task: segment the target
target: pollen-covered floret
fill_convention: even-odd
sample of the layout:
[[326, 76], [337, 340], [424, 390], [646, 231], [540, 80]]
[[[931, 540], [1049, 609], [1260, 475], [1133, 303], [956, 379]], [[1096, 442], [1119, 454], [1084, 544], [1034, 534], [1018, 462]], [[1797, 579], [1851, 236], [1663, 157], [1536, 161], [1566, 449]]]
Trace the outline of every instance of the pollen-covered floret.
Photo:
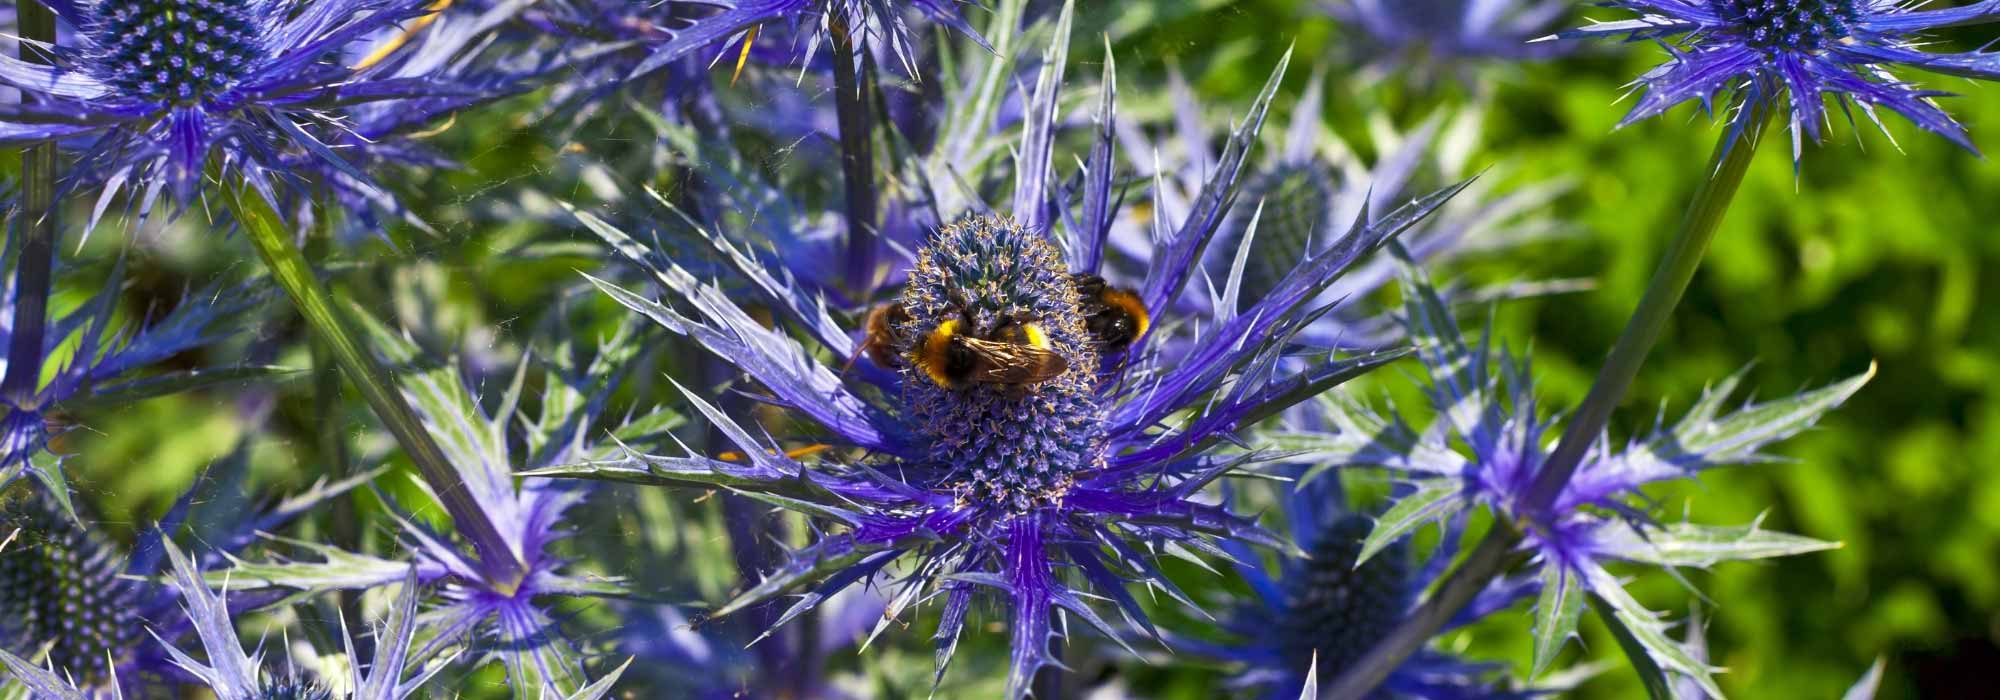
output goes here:
[[[958, 322], [957, 333], [990, 340], [1014, 327], [1037, 327], [1049, 349], [1063, 360], [1067, 367], [1051, 380], [1029, 384], [972, 383], [950, 387], [914, 376], [903, 384], [905, 400], [920, 432], [930, 438], [930, 457], [962, 499], [984, 503], [1000, 503], [1018, 512], [1060, 501], [1072, 484], [1072, 474], [1093, 465], [1101, 451], [1093, 441], [1102, 420], [1095, 394], [1098, 359], [1079, 311], [1080, 300], [1061, 253], [1043, 237], [1026, 232], [1009, 220], [973, 217], [942, 229], [932, 244], [922, 249], [901, 301], [909, 316], [900, 333], [904, 356], [917, 357], [927, 339], [944, 323]], [[904, 370], [915, 375], [926, 371], [915, 365]]]
[[96, 5], [97, 21], [90, 34], [103, 59], [94, 63], [106, 72], [100, 78], [126, 92], [165, 102], [187, 104], [233, 87], [262, 55], [253, 8], [240, 0], [131, 0]]

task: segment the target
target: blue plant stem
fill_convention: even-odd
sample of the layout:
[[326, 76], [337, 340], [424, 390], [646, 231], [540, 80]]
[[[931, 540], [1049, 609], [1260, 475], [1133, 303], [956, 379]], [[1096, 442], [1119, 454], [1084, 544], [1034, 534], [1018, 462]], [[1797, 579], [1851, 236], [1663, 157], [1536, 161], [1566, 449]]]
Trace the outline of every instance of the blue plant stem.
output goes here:
[[1321, 693], [1322, 700], [1362, 700], [1496, 578], [1519, 560], [1509, 555], [1524, 536], [1521, 527], [1536, 528], [1579, 466], [1588, 449], [1605, 428], [1688, 287], [1748, 170], [1773, 107], [1761, 100], [1741, 107], [1750, 110], [1744, 128], [1725, 131], [1710, 162], [1710, 177], [1701, 184], [1664, 259], [1660, 262], [1639, 304], [1612, 349], [1586, 397], [1520, 503], [1514, 504], [1517, 521], [1498, 523], [1422, 606]]
[[233, 175], [220, 187], [227, 205], [257, 249], [274, 278], [286, 292], [314, 332], [325, 343], [335, 361], [406, 452], [454, 520], [455, 527], [476, 547], [487, 580], [502, 593], [516, 589], [524, 577], [524, 567], [477, 503], [444, 454], [376, 358], [341, 319], [330, 294], [304, 258], [279, 214], [263, 194]]
[[872, 68], [872, 62], [865, 55], [857, 62], [856, 43], [850, 33], [845, 12], [835, 11], [830, 14], [838, 129], [845, 193], [847, 237], [845, 255], [845, 272], [856, 298], [863, 300], [872, 293], [876, 276], [877, 198], [874, 180], [873, 149], [873, 112], [857, 67], [864, 71]]
[[[13, 312], [13, 327], [8, 349], [9, 368], [0, 382], [0, 393], [12, 406], [23, 407], [34, 403], [43, 366], [48, 303], [51, 290], [56, 234], [55, 190], [56, 186], [56, 146], [51, 143], [28, 148], [23, 153], [20, 241], [16, 272], [16, 297]], [[55, 15], [39, 2], [29, 1], [18, 4], [17, 17], [20, 33], [19, 56], [25, 62], [46, 63], [45, 56], [35, 43], [53, 44], [56, 38]]]

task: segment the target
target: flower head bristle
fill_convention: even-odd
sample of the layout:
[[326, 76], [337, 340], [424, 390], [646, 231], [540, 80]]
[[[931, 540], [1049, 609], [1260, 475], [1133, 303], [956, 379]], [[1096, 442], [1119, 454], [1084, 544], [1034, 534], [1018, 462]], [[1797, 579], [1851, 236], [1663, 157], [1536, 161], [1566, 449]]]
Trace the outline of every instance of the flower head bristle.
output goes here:
[[230, 89], [261, 56], [253, 6], [240, 0], [132, 0], [98, 5], [99, 19], [90, 36], [103, 55], [100, 63], [108, 73], [100, 78], [130, 94], [178, 104], [189, 104]]
[[143, 634], [129, 600], [132, 583], [119, 578], [121, 562], [114, 547], [99, 534], [77, 524], [38, 491], [0, 505], [0, 533], [18, 533], [13, 543], [0, 553], [0, 643], [27, 650], [49, 643], [49, 663], [90, 683], [108, 678], [110, 657], [124, 653]]

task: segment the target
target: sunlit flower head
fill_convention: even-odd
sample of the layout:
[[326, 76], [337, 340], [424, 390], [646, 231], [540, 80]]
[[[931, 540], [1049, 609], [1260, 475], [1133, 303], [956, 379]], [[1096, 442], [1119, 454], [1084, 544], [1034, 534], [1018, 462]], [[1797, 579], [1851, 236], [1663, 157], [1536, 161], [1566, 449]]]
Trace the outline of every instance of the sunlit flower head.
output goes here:
[[266, 190], [291, 171], [282, 158], [300, 152], [365, 182], [369, 179], [326, 144], [342, 129], [341, 113], [353, 105], [377, 101], [479, 94], [483, 88], [425, 76], [388, 76], [375, 67], [355, 68], [336, 60], [353, 42], [426, 14], [433, 0], [66, 0], [49, 4], [75, 32], [75, 44], [44, 47], [52, 66], [0, 56], [0, 81], [20, 89], [28, 100], [0, 111], [0, 143], [23, 144], [57, 141], [76, 149], [81, 159], [66, 177], [74, 185], [103, 185], [109, 190], [133, 187], [143, 213], [162, 190], [169, 190], [181, 206], [192, 200], [212, 162], [244, 175]]
[[[793, 282], [791, 269], [766, 266], [714, 233], [705, 234], [746, 291], [733, 296], [587, 213], [578, 217], [663, 286], [675, 307], [593, 277], [599, 289], [668, 330], [691, 338], [759, 383], [768, 400], [812, 421], [811, 437], [829, 446], [789, 450], [692, 389], [687, 400], [736, 447], [730, 458], [629, 453], [620, 459], [533, 472], [683, 486], [719, 486], [812, 516], [831, 529], [714, 613], [726, 616], [787, 593], [805, 594], [777, 620], [781, 624], [898, 563], [886, 618], [901, 619], [925, 598], [943, 600], [937, 644], [940, 679], [980, 597], [1002, 601], [1011, 638], [1007, 698], [1022, 698], [1036, 674], [1056, 661], [1049, 651], [1058, 609], [1121, 641], [1125, 637], [1102, 620], [1097, 599], [1151, 630], [1128, 584], [1172, 587], [1146, 553], [1164, 545], [1212, 552], [1221, 539], [1285, 548], [1284, 539], [1204, 497], [1205, 486], [1259, 459], [1215, 454], [1211, 449], [1262, 418], [1390, 358], [1315, 356], [1277, 370], [1305, 322], [1324, 308], [1308, 303], [1364, 256], [1438, 207], [1456, 191], [1437, 192], [1336, 236], [1339, 243], [1298, 260], [1265, 297], [1212, 324], [1184, 324], [1171, 305], [1199, 273], [1196, 262], [1235, 200], [1241, 171], [1283, 72], [1273, 75], [1229, 143], [1194, 212], [1164, 238], [1142, 277], [1106, 276], [1104, 239], [1116, 212], [1108, 123], [1081, 184], [1083, 217], [1075, 217], [1051, 167], [1055, 111], [1071, 14], [1065, 9], [1024, 121], [1010, 215], [973, 209], [926, 233], [904, 280], [875, 311], [843, 323]], [[846, 371], [823, 362], [789, 332], [794, 327], [832, 358], [854, 358]], [[746, 294], [779, 317], [775, 324], [760, 322], [740, 305]], [[1159, 352], [1170, 336], [1189, 351], [1168, 363]], [[1098, 115], [1109, 120], [1113, 90], [1106, 88]]]
[[1824, 126], [1838, 115], [1826, 108], [1829, 102], [1841, 107], [1843, 116], [1852, 122], [1851, 105], [1880, 126], [1879, 108], [1886, 108], [1968, 149], [1976, 149], [1962, 125], [1936, 105], [1933, 98], [1949, 94], [1920, 87], [1897, 76], [1891, 69], [1906, 68], [1984, 80], [2000, 79], [2000, 57], [1987, 51], [1933, 52], [1924, 50], [1926, 32], [1947, 27], [2000, 21], [2000, 5], [1987, 1], [1930, 10], [1927, 3], [1904, 0], [1611, 0], [1601, 4], [1640, 15], [1636, 18], [1600, 22], [1557, 34], [1560, 38], [1622, 37], [1627, 41], [1657, 41], [1670, 52], [1668, 61], [1634, 81], [1641, 95], [1622, 123], [1627, 124], [1660, 114], [1676, 105], [1696, 99], [1711, 110], [1718, 96], [1731, 99], [1730, 127], [1739, 131], [1770, 109], [1787, 112], [1796, 160], [1805, 138], [1820, 141]]
[[[160, 522], [142, 532], [136, 545], [127, 551], [92, 517], [95, 511], [83, 502], [70, 507], [44, 492], [15, 489], [0, 506], [0, 567], [0, 650], [23, 658], [47, 651], [38, 661], [65, 679], [70, 690], [87, 698], [109, 698], [126, 691], [178, 681], [186, 676], [157, 641], [177, 642], [193, 630], [189, 619], [178, 611], [176, 587], [160, 579], [169, 575], [167, 551], [175, 537], [202, 542], [214, 549], [191, 566], [213, 567], [257, 541], [260, 533], [280, 532], [286, 524], [322, 501], [354, 487], [358, 480], [321, 484], [297, 496], [262, 507], [242, 508], [240, 489], [247, 462], [239, 452], [204, 475]], [[247, 607], [271, 603], [272, 597], [256, 595], [237, 601]]]
[[1342, 22], [1360, 41], [1360, 50], [1371, 67], [1383, 71], [1405, 69], [1427, 74], [1447, 72], [1464, 73], [1482, 63], [1544, 58], [1556, 53], [1561, 47], [1530, 44], [1534, 38], [1542, 36], [1570, 5], [1562, 0], [1318, 0], [1322, 11]]
[[1718, 696], [1711, 667], [1664, 634], [1670, 623], [1637, 602], [1607, 566], [1618, 562], [1671, 567], [1705, 568], [1723, 561], [1755, 559], [1816, 551], [1836, 545], [1751, 525], [1733, 528], [1658, 522], [1649, 513], [1641, 488], [1658, 482], [1694, 478], [1707, 468], [1772, 461], [1765, 448], [1806, 428], [1861, 388], [1874, 371], [1816, 390], [1723, 412], [1741, 377], [1733, 376], [1702, 396], [1677, 425], [1661, 427], [1619, 450], [1600, 437], [1548, 510], [1529, 510], [1530, 489], [1550, 452], [1553, 421], [1537, 408], [1529, 365], [1522, 358], [1494, 350], [1489, 339], [1467, 344], [1450, 312], [1423, 272], [1406, 267], [1404, 324], [1429, 377], [1430, 408], [1439, 423], [1419, 432], [1395, 412], [1385, 416], [1333, 391], [1321, 397], [1326, 428], [1302, 428], [1280, 440], [1301, 451], [1296, 458], [1333, 467], [1377, 466], [1398, 474], [1407, 490], [1371, 529], [1361, 553], [1366, 561], [1427, 522], [1452, 519], [1480, 507], [1525, 528], [1521, 547], [1540, 573], [1535, 668], [1539, 673], [1573, 633], [1586, 593], [1599, 597], [1660, 667]]

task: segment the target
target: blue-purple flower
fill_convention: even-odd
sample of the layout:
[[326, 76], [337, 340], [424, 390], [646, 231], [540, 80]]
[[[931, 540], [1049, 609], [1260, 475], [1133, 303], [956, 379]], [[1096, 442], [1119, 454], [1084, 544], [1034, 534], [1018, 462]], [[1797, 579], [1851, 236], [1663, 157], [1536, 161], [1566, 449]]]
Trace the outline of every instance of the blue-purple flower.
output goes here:
[[1920, 9], [1926, 3], [1903, 0], [1610, 0], [1601, 4], [1639, 14], [1636, 18], [1596, 23], [1557, 34], [1563, 38], [1622, 36], [1628, 41], [1657, 40], [1671, 53], [1668, 61], [1634, 81], [1642, 94], [1622, 123], [1631, 124], [1693, 99], [1710, 109], [1718, 96], [1734, 96], [1729, 117], [1732, 129], [1741, 130], [1768, 110], [1788, 111], [1795, 160], [1805, 137], [1821, 140], [1823, 123], [1834, 119], [1826, 104], [1839, 105], [1852, 122], [1854, 106], [1880, 127], [1879, 107], [1888, 109], [1968, 149], [1976, 149], [1963, 127], [1933, 102], [1948, 93], [1922, 88], [1896, 75], [1891, 69], [1907, 68], [1984, 80], [2000, 79], [2000, 56], [1983, 50], [1964, 52], [1924, 51], [1926, 32], [1947, 27], [2000, 21], [2000, 3], [1988, 0], [1945, 9]]
[[[635, 75], [644, 74], [706, 49], [718, 51], [711, 59], [719, 59], [722, 45], [739, 37], [744, 45], [737, 53], [746, 55], [763, 26], [777, 24], [791, 29], [788, 33], [804, 45], [792, 47], [794, 52], [810, 57], [829, 41], [854, 43], [856, 56], [865, 55], [865, 46], [885, 45], [913, 75], [920, 53], [909, 20], [917, 15], [985, 44], [983, 39], [966, 21], [960, 11], [966, 0], [671, 0], [663, 5], [659, 19], [670, 37], [650, 48], [648, 57], [633, 70]], [[689, 9], [691, 13], [668, 12]]]
[[[1258, 300], [1303, 254], [1330, 246], [1363, 216], [1379, 216], [1398, 203], [1423, 194], [1418, 182], [1464, 180], [1473, 142], [1484, 120], [1478, 107], [1434, 116], [1402, 134], [1385, 126], [1374, 139], [1381, 156], [1370, 163], [1322, 124], [1326, 77], [1317, 73], [1296, 105], [1282, 139], [1246, 176], [1242, 194], [1200, 262], [1207, 278], [1228, 280], [1239, 246], [1249, 240], [1252, 246], [1242, 273], [1242, 301]], [[1188, 211], [1214, 163], [1213, 130], [1204, 118], [1205, 110], [1176, 70], [1168, 70], [1174, 121], [1164, 138], [1150, 139], [1137, 124], [1119, 123], [1119, 145], [1128, 152], [1178, 154], [1180, 167], [1159, 173], [1154, 191], [1155, 207], [1143, 212], [1131, 211], [1114, 223], [1109, 240], [1119, 257], [1142, 264], [1160, 252], [1151, 231], [1163, 222]], [[1441, 262], [1471, 251], [1509, 246], [1559, 230], [1559, 225], [1533, 214], [1565, 189], [1561, 183], [1536, 184], [1509, 192], [1496, 192], [1495, 177], [1486, 177], [1468, 184], [1455, 198], [1398, 238], [1420, 261]], [[1335, 311], [1312, 323], [1299, 340], [1323, 347], [1382, 350], [1398, 342], [1401, 330], [1366, 302], [1371, 294], [1395, 277], [1391, 260], [1369, 260], [1315, 300], [1336, 303]], [[1193, 315], [1217, 314], [1222, 301], [1214, 288], [1195, 284], [1178, 303], [1177, 311]]]
[[[252, 380], [288, 371], [281, 368], [247, 365], [144, 374], [150, 366], [193, 349], [221, 342], [243, 330], [229, 321], [260, 304], [265, 296], [246, 288], [215, 287], [194, 291], [167, 315], [137, 329], [123, 328], [114, 320], [118, 297], [115, 291], [97, 294], [90, 301], [43, 326], [43, 357], [50, 363], [60, 362], [50, 378], [28, 397], [0, 397], [0, 490], [22, 477], [32, 478], [66, 510], [70, 500], [60, 456], [46, 450], [49, 440], [71, 427], [51, 419], [52, 415], [84, 408], [87, 404], [106, 405], [227, 382]], [[16, 279], [10, 266], [0, 285], [0, 347], [7, 347], [15, 331]], [[111, 274], [110, 288], [115, 290], [122, 279], [122, 267]], [[58, 354], [54, 351], [66, 343], [77, 343], [74, 353]], [[4, 373], [10, 360], [0, 356], [0, 373]]]
[[1344, 23], [1362, 39], [1371, 66], [1379, 70], [1401, 67], [1422, 71], [1461, 70], [1476, 62], [1521, 60], [1548, 57], [1559, 48], [1529, 43], [1546, 31], [1569, 7], [1563, 0], [1319, 0], [1320, 10]]
[[[175, 663], [220, 700], [335, 700], [329, 679], [305, 678], [295, 667], [281, 673], [266, 667], [261, 650], [247, 653], [232, 621], [228, 604], [212, 591], [190, 559], [170, 543], [166, 549], [172, 563], [173, 587], [179, 592], [189, 625], [195, 630], [206, 660], [200, 660], [170, 644], [166, 648]], [[344, 621], [341, 637], [350, 668], [339, 700], [404, 700], [426, 684], [452, 660], [450, 655], [420, 663], [416, 641], [419, 629], [418, 600], [421, 586], [413, 569], [401, 580], [401, 588], [374, 640], [375, 656], [364, 670]], [[596, 700], [605, 696], [625, 668], [621, 667], [565, 699]]]
[[[427, 525], [399, 507], [394, 513], [410, 560], [400, 561], [352, 552], [313, 542], [292, 542], [314, 560], [241, 563], [212, 580], [240, 589], [364, 590], [400, 583], [413, 563], [422, 585], [441, 584], [436, 615], [445, 620], [422, 652], [427, 655], [444, 644], [467, 643], [504, 665], [514, 687], [567, 695], [586, 685], [582, 658], [549, 608], [557, 598], [619, 596], [626, 592], [620, 580], [573, 572], [551, 545], [568, 536], [567, 512], [584, 500], [588, 490], [575, 483], [513, 476], [517, 470], [577, 462], [613, 454], [614, 446], [598, 447], [591, 438], [608, 430], [613, 439], [638, 439], [669, 428], [677, 418], [669, 413], [648, 414], [607, 426], [603, 414], [622, 374], [617, 369], [638, 351], [635, 333], [609, 338], [588, 363], [572, 364], [567, 344], [551, 357], [538, 415], [531, 418], [520, 409], [530, 364], [524, 361], [497, 407], [484, 408], [454, 363], [405, 376], [404, 393], [455, 469], [457, 478], [502, 540], [500, 549], [516, 558], [522, 573], [518, 578], [503, 577], [481, 561], [473, 544]], [[372, 345], [396, 366], [417, 362], [421, 352], [413, 342], [371, 318], [363, 318]]]
[[[1252, 592], [1229, 609], [1221, 624], [1235, 637], [1229, 644], [1176, 642], [1176, 647], [1234, 664], [1239, 670], [1231, 684], [1256, 689], [1261, 697], [1282, 700], [1300, 696], [1301, 687], [1310, 679], [1329, 680], [1342, 674], [1400, 624], [1432, 582], [1442, 574], [1458, 552], [1451, 537], [1421, 561], [1401, 543], [1362, 561], [1362, 547], [1372, 525], [1369, 518], [1346, 509], [1338, 479], [1321, 477], [1289, 491], [1279, 498], [1294, 541], [1306, 556], [1283, 556], [1275, 572], [1255, 563], [1261, 560], [1250, 548], [1231, 544], [1235, 567]], [[1532, 697], [1536, 693], [1513, 690], [1502, 683], [1500, 665], [1470, 661], [1444, 651], [1424, 648], [1391, 672], [1383, 684], [1384, 697], [1459, 700]], [[1533, 593], [1532, 581], [1498, 579], [1450, 623], [1451, 629], [1474, 622]]]
[[1722, 412], [1741, 377], [1734, 375], [1703, 395], [1679, 422], [1614, 451], [1606, 440], [1596, 443], [1550, 509], [1528, 513], [1522, 504], [1551, 446], [1546, 439], [1553, 422], [1538, 411], [1527, 361], [1493, 350], [1489, 338], [1470, 346], [1426, 276], [1408, 267], [1403, 321], [1430, 378], [1429, 396], [1438, 424], [1419, 432], [1394, 413], [1385, 416], [1331, 391], [1321, 398], [1328, 429], [1303, 429], [1272, 439], [1298, 453], [1297, 459], [1337, 467], [1372, 466], [1396, 472], [1410, 489], [1381, 515], [1359, 554], [1367, 562], [1424, 523], [1452, 518], [1480, 506], [1526, 529], [1521, 546], [1537, 569], [1541, 590], [1535, 609], [1535, 670], [1538, 675], [1575, 632], [1586, 598], [1594, 598], [1657, 666], [1720, 698], [1711, 674], [1716, 670], [1665, 634], [1670, 624], [1632, 598], [1608, 566], [1614, 562], [1703, 569], [1722, 561], [1755, 559], [1816, 551], [1837, 545], [1761, 528], [1759, 522], [1737, 528], [1657, 522], [1647, 513], [1641, 489], [1651, 483], [1694, 477], [1707, 468], [1771, 461], [1764, 447], [1807, 428], [1861, 388], [1874, 370], [1820, 389]]
[[[687, 400], [735, 445], [737, 462], [700, 454], [665, 456], [630, 451], [621, 458], [531, 473], [727, 489], [811, 516], [830, 529], [713, 614], [727, 615], [792, 592], [802, 596], [777, 620], [780, 625], [900, 561], [886, 617], [899, 620], [924, 599], [944, 600], [936, 642], [940, 679], [982, 591], [1004, 602], [1012, 638], [1007, 697], [1020, 698], [1037, 672], [1054, 662], [1048, 647], [1058, 609], [1121, 641], [1092, 601], [1101, 598], [1147, 630], [1146, 614], [1125, 587], [1134, 581], [1169, 587], [1147, 552], [1163, 547], [1219, 552], [1217, 539], [1284, 547], [1283, 539], [1202, 496], [1204, 486], [1260, 459], [1212, 452], [1249, 425], [1395, 356], [1317, 357], [1281, 371], [1295, 334], [1326, 308], [1308, 303], [1367, 254], [1432, 211], [1456, 191], [1434, 193], [1335, 237], [1338, 242], [1301, 259], [1264, 297], [1209, 324], [1181, 324], [1172, 311], [1240, 189], [1239, 175], [1282, 75], [1282, 63], [1227, 145], [1193, 212], [1129, 288], [1100, 278], [1106, 232], [1117, 213], [1106, 123], [1088, 168], [1070, 188], [1060, 187], [1051, 168], [1054, 124], [1071, 15], [1065, 8], [1031, 98], [1015, 165], [1012, 217], [981, 207], [951, 214], [950, 223], [927, 233], [905, 281], [874, 323], [837, 321], [821, 301], [794, 285], [790, 269], [768, 267], [716, 234], [705, 234], [745, 288], [733, 296], [587, 213], [577, 216], [668, 291], [672, 305], [593, 277], [601, 290], [668, 330], [692, 339], [760, 384], [762, 399], [810, 421], [799, 437], [832, 446], [809, 460], [690, 389]], [[1170, 337], [1192, 349], [1169, 364], [1159, 352]], [[761, 323], [743, 307], [751, 301], [771, 311], [778, 323]], [[1083, 216], [1069, 216], [1068, 192], [1080, 192]], [[794, 337], [793, 331], [825, 351], [831, 365]], [[1105, 90], [1100, 116], [1108, 120], [1113, 90]], [[1023, 357], [1018, 364], [980, 350]], [[1239, 279], [1224, 294], [1235, 300]]]
[[[184, 675], [153, 639], [175, 641], [193, 629], [176, 610], [174, 587], [161, 583], [174, 537], [201, 542], [214, 549], [198, 565], [211, 568], [256, 542], [261, 533], [273, 533], [314, 506], [355, 486], [361, 479], [318, 485], [304, 493], [264, 507], [248, 506], [236, 491], [247, 468], [246, 453], [240, 452], [203, 476], [156, 525], [143, 531], [135, 548], [125, 552], [89, 518], [87, 506], [75, 511], [46, 492], [28, 491], [11, 497], [0, 510], [0, 556], [0, 651], [26, 656], [47, 650], [41, 661], [67, 679], [71, 689], [93, 699], [181, 679]], [[248, 596], [236, 602], [249, 607], [273, 602], [268, 596]]]
[[354, 105], [377, 101], [479, 95], [485, 88], [426, 76], [387, 75], [377, 66], [355, 69], [336, 60], [353, 42], [427, 14], [429, 0], [57, 0], [48, 3], [76, 32], [76, 44], [45, 47], [52, 66], [0, 56], [0, 82], [20, 89], [28, 100], [0, 108], [0, 144], [23, 144], [59, 141], [80, 151], [79, 161], [68, 173], [68, 182], [104, 185], [105, 196], [133, 186], [142, 215], [165, 189], [183, 206], [193, 198], [212, 161], [228, 172], [239, 172], [270, 194], [276, 178], [294, 172], [282, 158], [300, 152], [361, 182], [373, 182], [328, 144], [342, 128], [341, 114]]

